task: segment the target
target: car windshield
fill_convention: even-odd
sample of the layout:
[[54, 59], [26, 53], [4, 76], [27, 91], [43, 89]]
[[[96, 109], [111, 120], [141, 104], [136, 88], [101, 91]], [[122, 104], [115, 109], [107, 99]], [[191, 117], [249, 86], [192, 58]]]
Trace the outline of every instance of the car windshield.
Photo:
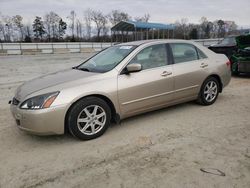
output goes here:
[[220, 43], [220, 44], [225, 45], [236, 45], [236, 41], [235, 37], [226, 37], [228, 38], [224, 38]]
[[98, 72], [102, 73], [107, 72], [111, 70], [116, 66], [129, 54], [137, 47], [133, 45], [116, 45], [118, 46], [113, 46], [106, 49], [100, 52], [82, 64], [75, 68], [77, 69], [85, 71], [94, 72]]

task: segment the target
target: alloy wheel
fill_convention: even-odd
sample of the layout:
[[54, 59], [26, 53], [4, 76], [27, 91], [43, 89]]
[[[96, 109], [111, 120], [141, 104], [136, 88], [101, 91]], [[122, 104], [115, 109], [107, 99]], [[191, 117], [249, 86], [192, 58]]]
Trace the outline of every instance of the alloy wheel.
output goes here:
[[86, 135], [93, 135], [99, 132], [104, 126], [106, 122], [107, 116], [103, 108], [97, 105], [92, 105], [85, 107], [79, 114], [77, 120], [77, 125], [79, 130]]
[[212, 80], [206, 83], [208, 84], [205, 85], [204, 92], [204, 97], [207, 102], [211, 102], [216, 98], [218, 91], [218, 87], [216, 82]]

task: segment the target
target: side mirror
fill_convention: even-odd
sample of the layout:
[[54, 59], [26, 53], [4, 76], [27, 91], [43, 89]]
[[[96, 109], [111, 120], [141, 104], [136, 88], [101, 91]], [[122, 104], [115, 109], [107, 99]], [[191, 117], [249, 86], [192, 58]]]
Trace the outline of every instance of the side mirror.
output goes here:
[[123, 73], [127, 74], [135, 72], [138, 72], [142, 70], [142, 68], [141, 64], [135, 63], [136, 64], [131, 64], [127, 65], [126, 69], [125, 67], [125, 72]]

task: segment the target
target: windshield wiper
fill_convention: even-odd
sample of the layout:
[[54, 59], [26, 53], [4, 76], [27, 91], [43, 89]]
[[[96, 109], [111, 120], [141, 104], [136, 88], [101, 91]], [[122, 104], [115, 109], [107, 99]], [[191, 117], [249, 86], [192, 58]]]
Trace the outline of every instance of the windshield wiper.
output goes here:
[[83, 68], [75, 67], [72, 69], [75, 69], [83, 71], [89, 72], [91, 71], [87, 68]]

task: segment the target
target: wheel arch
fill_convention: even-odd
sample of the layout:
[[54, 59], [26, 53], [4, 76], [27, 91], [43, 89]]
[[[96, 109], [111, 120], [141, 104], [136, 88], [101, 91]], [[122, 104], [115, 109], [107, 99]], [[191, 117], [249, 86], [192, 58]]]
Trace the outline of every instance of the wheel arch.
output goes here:
[[212, 74], [210, 75], [203, 81], [207, 80], [207, 79], [212, 77], [218, 80], [219, 84], [219, 92], [221, 93], [223, 88], [223, 84], [221, 79], [219, 75], [217, 74]]
[[120, 121], [120, 116], [117, 112], [113, 103], [107, 96], [99, 94], [89, 94], [91, 95], [87, 95], [80, 98], [73, 102], [69, 107], [66, 112], [64, 119], [64, 132], [68, 131], [67, 122], [68, 116], [70, 111], [75, 104], [79, 101], [85, 98], [90, 97], [95, 97], [99, 98], [103, 100], [107, 103], [110, 108], [111, 112], [111, 121], [116, 123]]

